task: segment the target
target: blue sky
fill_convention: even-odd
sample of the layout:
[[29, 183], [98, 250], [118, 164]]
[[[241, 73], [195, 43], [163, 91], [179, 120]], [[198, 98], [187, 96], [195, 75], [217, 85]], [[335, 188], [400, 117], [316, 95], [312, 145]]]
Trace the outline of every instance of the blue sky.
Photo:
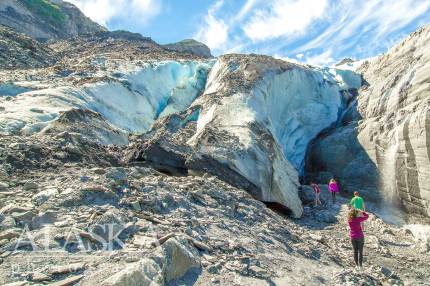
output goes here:
[[430, 0], [271, 0], [99, 0], [68, 0], [80, 8], [89, 17], [112, 30], [121, 29], [137, 32], [150, 37], [160, 43], [174, 42], [187, 38], [194, 38], [207, 44], [215, 55], [234, 52], [267, 54], [277, 57], [310, 64], [329, 65], [345, 57], [360, 59], [371, 57], [384, 52], [407, 35], [423, 25], [430, 23]]

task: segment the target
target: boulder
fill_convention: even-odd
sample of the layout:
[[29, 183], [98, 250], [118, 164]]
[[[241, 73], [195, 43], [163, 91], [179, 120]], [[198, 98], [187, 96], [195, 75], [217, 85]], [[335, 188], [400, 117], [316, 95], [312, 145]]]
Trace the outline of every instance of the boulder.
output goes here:
[[31, 222], [33, 218], [36, 214], [32, 211], [28, 211], [24, 212], [16, 212], [12, 213], [12, 218], [18, 223], [22, 225], [26, 225], [31, 224]]
[[32, 282], [43, 282], [52, 280], [53, 279], [49, 276], [43, 273], [39, 272], [33, 272], [29, 275]]
[[5, 286], [24, 286], [28, 283], [25, 281], [20, 281], [18, 282], [9, 283], [2, 285]]
[[171, 238], [164, 242], [161, 248], [150, 258], [145, 258], [136, 263], [131, 264], [125, 269], [104, 281], [101, 285], [106, 286], [151, 286], [164, 285], [180, 278], [187, 274], [187, 272], [193, 269], [197, 270], [201, 267], [200, 258], [198, 252], [184, 239], [179, 240], [175, 238]]
[[74, 264], [62, 265], [57, 265], [52, 267], [49, 271], [50, 275], [66, 274], [81, 271], [86, 268], [86, 265], [83, 263], [72, 263]]
[[189, 245], [189, 243], [185, 240], [179, 240], [175, 238], [170, 238], [162, 245], [165, 261], [165, 265], [164, 269], [166, 282], [171, 282], [169, 281], [175, 280], [183, 276], [190, 270], [194, 269], [198, 269], [201, 267], [201, 263], [199, 255], [195, 248]]
[[50, 198], [55, 196], [59, 194], [58, 190], [54, 188], [50, 188], [40, 192], [33, 196], [32, 200], [34, 204], [39, 205], [43, 204], [44, 203], [50, 199]]
[[48, 284], [51, 286], [69, 286], [74, 285], [84, 277], [84, 275], [78, 275], [70, 277], [69, 277], [65, 279], [52, 283]]
[[8, 190], [9, 189], [9, 185], [7, 183], [1, 182], [0, 183], [0, 192], [4, 192]]
[[104, 286], [164, 286], [164, 279], [162, 270], [159, 264], [152, 259], [145, 258], [140, 261], [132, 264], [128, 266], [123, 270], [111, 277], [105, 280], [101, 285]]
[[81, 203], [88, 204], [102, 204], [100, 205], [108, 204], [112, 204], [118, 201], [119, 199], [117, 195], [111, 190], [106, 188], [106, 187], [99, 185], [90, 185], [80, 189], [79, 194]]
[[21, 235], [22, 231], [19, 229], [11, 229], [1, 232], [0, 233], [0, 240], [6, 239], [9, 240], [13, 238], [19, 237]]
[[124, 168], [111, 168], [105, 173], [106, 177], [111, 179], [120, 183], [126, 180], [127, 178], [127, 174]]
[[40, 213], [34, 217], [33, 217], [31, 225], [32, 229], [36, 229], [39, 228], [44, 225], [50, 225], [55, 223], [57, 219], [57, 213], [53, 211], [49, 211], [48, 209], [48, 211], [41, 213]]
[[126, 228], [126, 224], [128, 220], [126, 216], [122, 212], [115, 208], [111, 208], [103, 214], [95, 219], [88, 228], [89, 232], [98, 236], [104, 239], [108, 243], [120, 235], [122, 231]]
[[32, 181], [28, 181], [24, 184], [23, 189], [26, 190], [35, 190], [39, 188], [39, 185], [36, 183]]
[[336, 217], [335, 216], [332, 212], [328, 211], [323, 211], [315, 213], [315, 217], [318, 221], [326, 223], [336, 223], [337, 221]]
[[16, 221], [10, 216], [0, 215], [0, 229], [7, 229], [12, 228], [16, 226]]

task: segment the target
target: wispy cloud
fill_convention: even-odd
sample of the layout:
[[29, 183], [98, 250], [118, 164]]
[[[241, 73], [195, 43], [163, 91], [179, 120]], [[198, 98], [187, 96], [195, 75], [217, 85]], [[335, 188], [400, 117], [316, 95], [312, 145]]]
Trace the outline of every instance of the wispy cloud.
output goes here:
[[214, 49], [214, 54], [221, 54], [227, 52], [262, 53], [274, 55], [280, 58], [298, 60], [305, 63], [318, 64], [330, 64], [344, 57], [360, 58], [373, 56], [384, 51], [400, 38], [414, 30], [424, 23], [430, 23], [430, 0], [367, 0], [363, 1], [345, 0], [243, 0], [241, 6], [234, 6], [238, 11], [229, 11], [233, 7], [220, 1], [210, 8], [205, 18], [205, 25], [198, 30], [198, 38]]
[[210, 7], [206, 16], [205, 17], [205, 25], [196, 32], [195, 37], [196, 39], [203, 42], [207, 45], [212, 49], [222, 49], [224, 46], [228, 38], [228, 32], [229, 26], [221, 19], [216, 17], [216, 13], [221, 9], [224, 4], [224, 0], [220, 0]]
[[[404, 0], [390, 1], [384, 0], [362, 1], [342, 0], [333, 5], [330, 13], [327, 17], [328, 27], [317, 37], [309, 40], [303, 44], [296, 47], [291, 52], [300, 52], [314, 55], [304, 58], [308, 62], [320, 58], [324, 58], [327, 54], [326, 49], [331, 49], [338, 59], [342, 55], [352, 57], [369, 57], [381, 52], [390, 47], [398, 40], [405, 35], [404, 28], [421, 17], [427, 18], [427, 22], [430, 22], [430, 1], [421, 0]], [[320, 55], [314, 54], [320, 49]]]
[[83, 11], [85, 15], [89, 17], [96, 22], [107, 27], [110, 21], [117, 20], [127, 23], [139, 23], [140, 25], [144, 24], [152, 18], [158, 15], [161, 11], [162, 1], [158, 0], [66, 0], [74, 4]]

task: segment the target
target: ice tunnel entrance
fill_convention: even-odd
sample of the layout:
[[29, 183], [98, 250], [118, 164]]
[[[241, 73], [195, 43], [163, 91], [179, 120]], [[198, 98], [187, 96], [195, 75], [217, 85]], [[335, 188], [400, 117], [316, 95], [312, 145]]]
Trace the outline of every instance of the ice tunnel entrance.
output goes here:
[[361, 76], [351, 71], [324, 68], [318, 71], [307, 69], [293, 69], [280, 74], [274, 75], [266, 78], [255, 92], [253, 105], [257, 111], [258, 121], [264, 123], [271, 131], [282, 150], [287, 160], [293, 165], [300, 175], [304, 175], [305, 156], [309, 143], [322, 131], [336, 123], [346, 108], [352, 96], [348, 91], [358, 89], [361, 85]]

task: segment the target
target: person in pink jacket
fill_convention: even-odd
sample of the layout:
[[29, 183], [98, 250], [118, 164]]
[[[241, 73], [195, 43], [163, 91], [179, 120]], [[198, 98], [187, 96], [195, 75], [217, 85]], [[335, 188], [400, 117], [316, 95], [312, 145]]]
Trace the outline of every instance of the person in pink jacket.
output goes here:
[[313, 182], [311, 182], [311, 185], [314, 191], [315, 198], [314, 201], [314, 205], [315, 207], [319, 205], [323, 205], [322, 204], [320, 200], [320, 196], [321, 190], [319, 186]]
[[332, 197], [333, 204], [337, 203], [336, 202], [336, 193], [340, 192], [339, 191], [339, 188], [337, 183], [335, 179], [333, 178], [329, 181], [328, 187]]
[[354, 257], [354, 261], [357, 267], [361, 268], [362, 266], [363, 257], [364, 239], [364, 234], [361, 225], [362, 222], [368, 219], [369, 216], [366, 212], [358, 210], [354, 208], [351, 208], [348, 214], [348, 222], [350, 230], [350, 237], [353, 248]]

